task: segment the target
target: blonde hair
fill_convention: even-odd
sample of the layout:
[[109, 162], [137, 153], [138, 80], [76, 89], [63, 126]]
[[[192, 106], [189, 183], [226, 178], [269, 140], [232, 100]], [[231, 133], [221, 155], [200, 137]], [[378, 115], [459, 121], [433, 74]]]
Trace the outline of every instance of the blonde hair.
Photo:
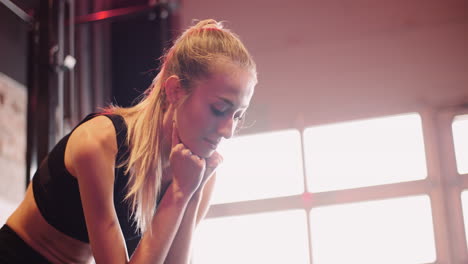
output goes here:
[[125, 172], [129, 174], [126, 198], [130, 203], [132, 215], [141, 233], [151, 227], [151, 221], [156, 209], [157, 199], [160, 193], [162, 174], [162, 126], [165, 109], [167, 105], [164, 87], [165, 80], [172, 75], [178, 76], [181, 81], [183, 88], [190, 92], [192, 82], [208, 76], [213, 69], [215, 63], [220, 60], [234, 63], [240, 67], [251, 72], [253, 79], [256, 83], [256, 66], [248, 51], [236, 35], [223, 27], [222, 23], [211, 19], [200, 21], [185, 31], [161, 59], [162, 63], [160, 71], [153, 81], [152, 85], [146, 90], [140, 102], [133, 107], [125, 108], [114, 106], [107, 107], [106, 112], [123, 116], [127, 123], [128, 129], [127, 142], [129, 146], [128, 159], [118, 166], [125, 166]]

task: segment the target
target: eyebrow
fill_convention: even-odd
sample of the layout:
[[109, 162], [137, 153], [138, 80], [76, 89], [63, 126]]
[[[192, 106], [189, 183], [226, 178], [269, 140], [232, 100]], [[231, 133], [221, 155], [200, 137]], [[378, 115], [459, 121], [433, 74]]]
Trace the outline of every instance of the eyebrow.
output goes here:
[[231, 106], [232, 108], [234, 106], [233, 101], [232, 103], [229, 99], [218, 96], [218, 99], [220, 99]]
[[[218, 99], [220, 99], [226, 103], [230, 105], [230, 107], [234, 107], [234, 103], [228, 99], [220, 96], [217, 96]], [[239, 108], [248, 108], [248, 105], [243, 105]]]

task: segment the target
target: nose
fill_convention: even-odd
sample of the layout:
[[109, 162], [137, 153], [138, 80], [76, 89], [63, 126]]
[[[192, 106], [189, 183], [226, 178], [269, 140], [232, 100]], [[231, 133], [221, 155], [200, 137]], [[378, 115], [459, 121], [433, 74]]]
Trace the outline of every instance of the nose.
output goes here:
[[218, 128], [218, 133], [223, 137], [226, 139], [227, 139], [231, 138], [234, 134], [234, 132], [236, 125], [237, 121], [236, 123], [232, 118], [228, 118], [222, 121]]

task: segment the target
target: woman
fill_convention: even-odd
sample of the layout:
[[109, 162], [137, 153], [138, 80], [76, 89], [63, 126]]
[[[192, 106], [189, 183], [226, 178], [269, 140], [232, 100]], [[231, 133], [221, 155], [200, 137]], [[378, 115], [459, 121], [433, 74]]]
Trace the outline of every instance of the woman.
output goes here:
[[[0, 263], [88, 263], [93, 255], [96, 263], [189, 263], [191, 238], [195, 228], [207, 212], [216, 177], [214, 171], [223, 158], [215, 151], [221, 140], [230, 138], [249, 105], [257, 81], [255, 64], [245, 47], [236, 36], [214, 20], [204, 20], [186, 31], [179, 37], [163, 59], [161, 70], [141, 101], [132, 108], [109, 107], [102, 113], [89, 115], [68, 135], [62, 139], [41, 164], [26, 192], [25, 198], [19, 207], [10, 217], [0, 233]], [[127, 245], [140, 240], [138, 246], [127, 253]]]

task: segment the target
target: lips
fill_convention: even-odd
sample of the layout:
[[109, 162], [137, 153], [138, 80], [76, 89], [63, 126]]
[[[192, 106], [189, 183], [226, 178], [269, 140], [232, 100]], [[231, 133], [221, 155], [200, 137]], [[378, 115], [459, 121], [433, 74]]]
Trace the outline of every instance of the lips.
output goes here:
[[207, 138], [203, 139], [207, 142], [211, 149], [212, 148], [214, 150], [216, 149], [219, 143], [219, 140], [213, 141], [215, 140], [211, 140]]

